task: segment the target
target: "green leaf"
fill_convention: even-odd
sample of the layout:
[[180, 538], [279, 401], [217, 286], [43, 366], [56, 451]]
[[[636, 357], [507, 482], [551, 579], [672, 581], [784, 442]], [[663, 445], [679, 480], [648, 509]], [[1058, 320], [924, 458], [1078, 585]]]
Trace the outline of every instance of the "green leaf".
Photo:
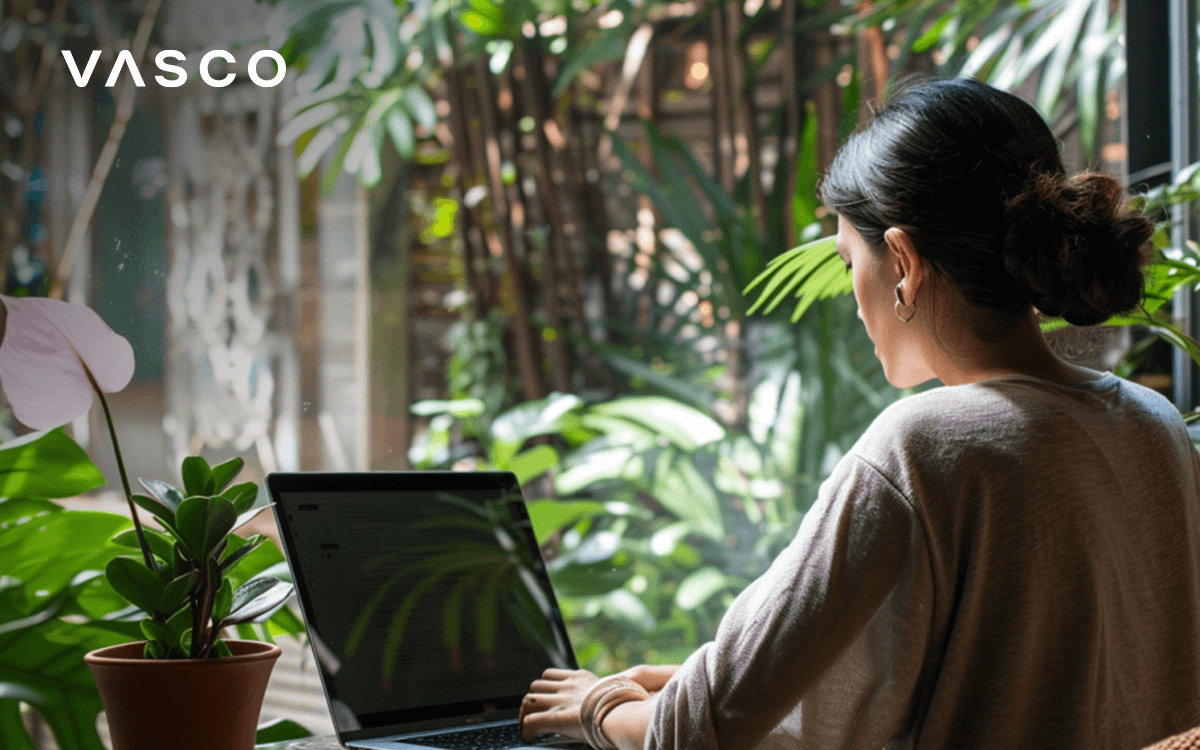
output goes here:
[[199, 456], [187, 456], [182, 463], [182, 471], [185, 492], [189, 496], [211, 496], [215, 490], [215, 484], [212, 471], [205, 459]]
[[678, 606], [685, 611], [691, 611], [702, 605], [718, 592], [731, 586], [731, 581], [724, 573], [715, 567], [709, 566], [692, 573], [681, 582], [676, 592], [675, 601]]
[[199, 582], [200, 576], [198, 571], [192, 571], [176, 578], [166, 585], [160, 599], [157, 611], [169, 617], [182, 607]]
[[154, 498], [173, 512], [176, 512], [186, 496], [177, 489], [166, 483], [155, 479], [139, 478], [139, 482], [147, 489]]
[[551, 446], [543, 444], [534, 446], [514, 457], [509, 463], [507, 467], [501, 467], [513, 472], [520, 483], [524, 484], [555, 467], [559, 461], [559, 455], [557, 450]]
[[[256, 534], [247, 539], [241, 546], [226, 555], [220, 564], [221, 571], [226, 571], [252, 552], [261, 544], [268, 540], [264, 535]], [[239, 537], [232, 537], [236, 539]]]
[[239, 516], [232, 503], [220, 497], [188, 497], [180, 506], [176, 516], [176, 527], [179, 537], [192, 557], [197, 560], [203, 560], [209, 555], [232, 529]]
[[265, 616], [284, 604], [293, 591], [293, 585], [272, 577], [258, 577], [239, 587], [234, 593], [232, 607], [228, 616], [223, 618], [222, 626], [252, 621]]
[[[34, 516], [24, 523], [12, 523], [0, 531], [0, 570], [3, 576], [24, 583], [31, 595], [38, 590], [56, 592], [65, 589], [81, 570], [102, 570], [111, 559], [126, 550], [110, 541], [117, 533], [131, 525], [129, 519], [117, 514], [94, 511], [73, 510]], [[14, 505], [23, 506], [28, 510], [37, 506], [5, 500], [0, 502], [0, 517], [5, 514], [4, 509]]]
[[685, 458], [679, 458], [664, 450], [659, 456], [653, 475], [653, 495], [659, 502], [678, 517], [692, 524], [697, 532], [719, 541], [724, 541], [724, 526], [715, 491], [698, 471], [693, 463]]
[[[41, 696], [38, 706], [39, 713], [47, 723], [59, 747], [75, 750], [104, 750], [96, 729], [96, 721], [102, 707], [94, 681], [82, 657], [87, 651], [139, 638], [136, 624], [117, 624], [69, 623], [55, 619], [37, 627], [0, 635], [0, 683], [18, 685]], [[7, 703], [15, 711], [16, 701], [0, 701], [0, 712]], [[0, 732], [4, 732], [5, 715], [0, 713]]]
[[385, 117], [385, 123], [394, 147], [401, 156], [407, 159], [412, 156], [415, 146], [415, 136], [409, 116], [398, 106], [390, 110]]
[[712, 418], [700, 411], [675, 400], [656, 396], [630, 396], [595, 405], [590, 408], [588, 414], [606, 417], [617, 417], [646, 427], [672, 444], [689, 451], [722, 439], [726, 433], [724, 428]]
[[178, 639], [172, 631], [162, 624], [148, 618], [140, 622], [141, 629], [147, 640], [155, 642], [162, 647], [162, 655], [152, 658], [166, 658], [173, 651], [181, 651], [179, 646]]
[[223, 623], [229, 614], [233, 604], [234, 596], [232, 582], [228, 579], [224, 579], [215, 596], [212, 611], [212, 621], [215, 623]]
[[606, 512], [603, 503], [588, 501], [538, 500], [527, 504], [527, 510], [539, 545], [544, 544], [555, 533], [574, 524], [584, 518], [604, 515]]
[[803, 130], [801, 134], [793, 197], [793, 219], [796, 236], [800, 236], [802, 229], [817, 220], [816, 211], [817, 206], [816, 191], [818, 177], [817, 160], [817, 143], [818, 127], [816, 105], [811, 99], [805, 102], [806, 114]]
[[76, 496], [104, 484], [104, 478], [84, 451], [59, 428], [32, 433], [0, 445], [0, 497], [26, 496], [45, 498], [59, 498]]
[[[152, 553], [169, 567], [173, 564], [173, 542], [164, 535], [154, 530], [143, 527], [143, 534]], [[124, 547], [141, 550], [135, 529], [128, 529], [115, 536], [113, 542]]]
[[117, 557], [110, 561], [105, 569], [106, 577], [113, 589], [128, 601], [148, 614], [158, 614], [157, 607], [163, 596], [164, 587], [157, 574], [149, 569], [140, 561], [127, 557]]
[[281, 743], [286, 741], [305, 738], [314, 736], [311, 732], [301, 725], [294, 721], [280, 718], [258, 725], [256, 736], [256, 744]]
[[236, 512], [240, 514], [245, 512], [251, 508], [257, 499], [258, 493], [258, 485], [252, 481], [231, 486], [222, 491], [220, 496], [230, 501], [234, 506]]
[[407, 111], [412, 115], [414, 120], [427, 130], [432, 131], [437, 123], [437, 116], [435, 107], [428, 94], [419, 85], [410, 85], [403, 90], [403, 103]]
[[244, 460], [239, 457], [235, 457], [213, 467], [211, 471], [215, 486], [217, 491], [224, 492], [227, 486], [236, 476], [240, 472], [244, 465]]
[[173, 529], [175, 524], [175, 514], [174, 510], [155, 498], [148, 496], [136, 494], [131, 496], [135, 504], [154, 515], [167, 529]]
[[261, 513], [272, 507], [269, 505], [261, 505], [263, 506], [253, 507], [246, 511], [237, 515], [233, 528], [236, 529], [240, 528]]

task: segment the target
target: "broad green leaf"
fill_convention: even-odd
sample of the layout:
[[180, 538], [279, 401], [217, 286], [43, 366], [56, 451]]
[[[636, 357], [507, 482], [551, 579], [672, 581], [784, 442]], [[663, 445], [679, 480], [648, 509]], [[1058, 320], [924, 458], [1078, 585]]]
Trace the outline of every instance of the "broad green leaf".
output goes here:
[[225, 578], [215, 595], [211, 614], [212, 622], [226, 624], [232, 624], [224, 622], [230, 613], [234, 602], [234, 594], [231, 581]]
[[176, 527], [179, 537], [192, 557], [198, 560], [203, 560], [211, 553], [233, 527], [238, 517], [232, 503], [222, 498], [188, 497], [179, 507], [176, 517]]
[[177, 511], [180, 505], [185, 500], [185, 495], [177, 489], [166, 483], [155, 479], [139, 478], [139, 481], [150, 494], [161, 503], [173, 512]]
[[655, 624], [655, 619], [644, 603], [631, 592], [622, 588], [613, 591], [606, 596], [602, 608], [602, 613], [615, 620], [622, 621], [632, 626], [638, 631], [645, 632], [652, 630]]
[[[143, 526], [143, 534], [152, 553], [160, 560], [170, 566], [174, 561], [173, 548], [174, 542], [161, 533]], [[135, 529], [129, 529], [114, 536], [113, 542], [124, 547], [140, 550], [140, 544]]]
[[216, 490], [223, 493], [226, 489], [230, 482], [234, 479], [244, 466], [244, 460], [239, 457], [234, 457], [211, 468], [211, 470]]
[[598, 502], [584, 501], [541, 500], [528, 503], [527, 509], [539, 545], [544, 544], [555, 533], [575, 523], [583, 518], [603, 515], [605, 511], [604, 505]]
[[510, 461], [507, 467], [501, 467], [513, 472], [521, 484], [527, 483], [558, 465], [559, 461], [559, 455], [557, 450], [551, 446], [543, 444], [535, 446], [518, 454]]
[[0, 497], [26, 496], [45, 498], [60, 498], [76, 496], [104, 484], [104, 478], [84, 451], [59, 428], [32, 433], [0, 445]]
[[[131, 525], [129, 519], [117, 514], [94, 511], [75, 510], [37, 516], [29, 521], [0, 529], [0, 570], [4, 575], [25, 583], [31, 592], [40, 590], [53, 592], [63, 590], [80, 571], [104, 569], [109, 561], [126, 550], [110, 541], [117, 533]], [[10, 501], [0, 503], [1, 510]]]
[[671, 443], [685, 450], [692, 450], [721, 439], [725, 436], [725, 429], [712, 418], [696, 409], [672, 399], [654, 396], [630, 396], [595, 405], [589, 411], [595, 414], [611, 417], [619, 417], [645, 426]]
[[165, 625], [148, 618], [140, 622], [141, 629], [147, 640], [155, 641], [161, 645], [165, 652], [164, 656], [168, 655], [171, 651], [179, 651], [178, 638]]
[[[96, 729], [96, 721], [102, 707], [90, 670], [83, 661], [84, 654], [97, 648], [138, 639], [137, 624], [121, 624], [125, 632], [120, 632], [116, 624], [69, 623], [55, 619], [37, 627], [0, 635], [0, 683], [18, 685], [41, 696], [38, 706], [39, 713], [47, 723], [59, 747], [74, 750], [104, 750]], [[7, 729], [5, 749], [9, 749], [8, 738], [17, 736], [11, 724]], [[16, 701], [0, 701], [0, 712], [6, 704], [16, 711]], [[0, 732], [5, 732], [6, 717], [0, 713]], [[13, 750], [18, 750], [24, 746], [13, 744]]]
[[134, 494], [132, 499], [136, 505], [148, 511], [153, 515], [168, 529], [173, 529], [175, 525], [175, 511], [160, 501], [152, 497], [144, 495]]
[[[268, 539], [264, 535], [256, 534], [247, 539], [236, 549], [227, 553], [220, 563], [221, 570], [225, 571], [237, 564], [240, 560], [248, 555]], [[233, 536], [232, 539], [240, 539], [240, 537]]]
[[693, 524], [696, 532], [717, 540], [724, 540], [724, 526], [714, 489], [689, 460], [675, 456], [668, 450], [659, 455], [653, 477], [653, 496], [664, 506], [678, 517]]
[[294, 588], [291, 584], [275, 578], [263, 577], [253, 579], [237, 589], [234, 593], [231, 611], [223, 621], [223, 625], [237, 624], [263, 618], [286, 602]]
[[155, 614], [159, 603], [163, 597], [164, 587], [157, 574], [149, 569], [140, 561], [127, 557], [117, 557], [110, 561], [105, 569], [107, 581], [118, 593], [131, 603], [149, 614]]
[[258, 486], [253, 482], [246, 482], [231, 486], [222, 491], [220, 496], [230, 501], [238, 513], [244, 513], [252, 507], [258, 496]]
[[387, 113], [385, 120], [389, 135], [397, 152], [406, 159], [412, 156], [415, 146], [415, 136], [408, 114], [397, 106]]
[[279, 718], [260, 724], [257, 729], [255, 744], [281, 743], [286, 741], [305, 738], [314, 736], [311, 732], [294, 720]]
[[238, 514], [232, 528], [235, 530], [241, 527], [257, 516], [271, 507], [270, 505], [261, 505], [263, 506], [253, 507], [244, 512]]
[[200, 576], [197, 571], [192, 571], [176, 578], [166, 585], [158, 605], [158, 611], [169, 617], [175, 613], [185, 602], [199, 582]]
[[712, 596], [731, 585], [727, 576], [716, 567], [708, 566], [692, 573], [680, 583], [676, 593], [675, 600], [677, 606], [686, 611], [691, 611], [707, 602]]
[[197, 456], [187, 456], [182, 463], [182, 472], [186, 496], [208, 496], [213, 494], [216, 486], [211, 468], [203, 457]]

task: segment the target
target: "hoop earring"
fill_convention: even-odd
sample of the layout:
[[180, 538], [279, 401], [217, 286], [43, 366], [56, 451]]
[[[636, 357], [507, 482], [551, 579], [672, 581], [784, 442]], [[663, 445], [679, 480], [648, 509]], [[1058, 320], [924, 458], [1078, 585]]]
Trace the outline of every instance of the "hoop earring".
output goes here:
[[898, 283], [895, 288], [896, 297], [897, 299], [894, 310], [897, 317], [903, 322], [907, 323], [915, 316], [915, 304], [905, 304], [901, 287], [901, 283]]

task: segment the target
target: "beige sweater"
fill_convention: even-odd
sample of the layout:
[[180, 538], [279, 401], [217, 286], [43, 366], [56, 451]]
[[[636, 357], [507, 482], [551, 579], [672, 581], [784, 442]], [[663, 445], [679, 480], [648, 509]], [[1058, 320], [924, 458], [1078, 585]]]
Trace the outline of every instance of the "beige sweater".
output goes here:
[[1134, 750], [1200, 723], [1200, 459], [1176, 410], [1159, 394], [1111, 375], [1078, 386], [1064, 387], [1030, 377], [1006, 376], [964, 386], [938, 388], [900, 401], [887, 409], [836, 467], [789, 548], [732, 605], [713, 640], [689, 658], [659, 697], [646, 748], [842, 748]]

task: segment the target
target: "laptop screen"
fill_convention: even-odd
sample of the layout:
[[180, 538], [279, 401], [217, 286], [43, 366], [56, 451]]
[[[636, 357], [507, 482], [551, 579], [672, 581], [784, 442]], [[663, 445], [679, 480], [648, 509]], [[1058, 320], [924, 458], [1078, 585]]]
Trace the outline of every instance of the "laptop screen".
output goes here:
[[318, 474], [274, 475], [267, 477], [318, 664], [339, 734], [359, 736], [361, 730], [475, 716], [486, 720], [512, 714], [531, 683], [548, 667], [575, 668], [574, 659], [515, 477], [500, 473], [413, 472], [346, 475]]

